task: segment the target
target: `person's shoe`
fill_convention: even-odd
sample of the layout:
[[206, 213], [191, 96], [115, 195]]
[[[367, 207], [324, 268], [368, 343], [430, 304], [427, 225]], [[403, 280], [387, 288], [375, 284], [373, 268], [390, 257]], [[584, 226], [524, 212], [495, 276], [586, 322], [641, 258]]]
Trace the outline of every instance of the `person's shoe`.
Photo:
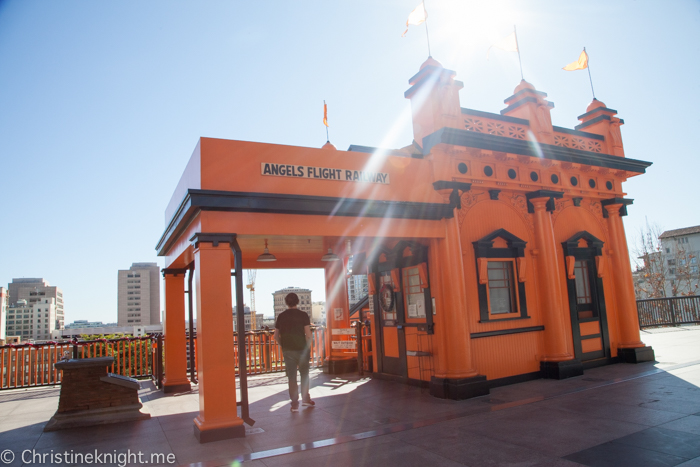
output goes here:
[[299, 412], [299, 404], [297, 401], [296, 403], [292, 403], [291, 408], [291, 412]]
[[302, 406], [310, 407], [314, 407], [315, 406], [315, 402], [313, 400], [309, 399], [302, 402]]

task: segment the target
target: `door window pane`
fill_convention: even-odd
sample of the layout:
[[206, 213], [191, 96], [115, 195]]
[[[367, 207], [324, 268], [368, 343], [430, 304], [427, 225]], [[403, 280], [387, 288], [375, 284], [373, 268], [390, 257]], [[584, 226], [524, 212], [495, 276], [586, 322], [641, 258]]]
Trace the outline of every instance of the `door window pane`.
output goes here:
[[574, 270], [575, 274], [576, 296], [577, 304], [587, 304], [592, 303], [591, 291], [590, 287], [588, 266], [588, 262], [579, 260], [575, 262], [575, 266]]
[[425, 295], [423, 290], [420, 285], [420, 277], [417, 267], [403, 268], [403, 281], [404, 297], [406, 305], [406, 313], [408, 318], [425, 318]]

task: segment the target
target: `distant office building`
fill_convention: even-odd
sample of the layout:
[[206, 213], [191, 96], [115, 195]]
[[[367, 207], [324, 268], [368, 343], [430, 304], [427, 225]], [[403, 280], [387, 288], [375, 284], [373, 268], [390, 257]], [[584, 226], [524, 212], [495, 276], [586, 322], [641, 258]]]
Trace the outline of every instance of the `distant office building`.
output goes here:
[[[664, 231], [658, 238], [660, 244], [658, 250], [640, 258], [645, 264], [632, 274], [635, 282], [635, 290], [638, 299], [693, 295], [700, 295], [700, 230], [700, 225], [672, 230]], [[649, 277], [657, 277], [658, 279], [650, 281]]]
[[[255, 313], [255, 317], [251, 312], [250, 307], [246, 306], [245, 305], [244, 309], [245, 331], [257, 330], [262, 328], [264, 316], [263, 313]], [[233, 324], [234, 332], [237, 332], [238, 321], [237, 318], [237, 307], [233, 306]], [[253, 317], [256, 320], [253, 323]]]
[[294, 287], [289, 287], [273, 292], [275, 319], [276, 320], [280, 313], [287, 309], [284, 299], [288, 293], [296, 293], [300, 300], [297, 308], [307, 313], [311, 320], [312, 312], [311, 290]]
[[56, 319], [58, 322], [55, 329], [62, 329], [64, 325], [64, 303], [62, 290], [55, 286], [50, 286], [49, 283], [42, 278], [13, 278], [11, 283], [8, 284], [9, 292], [9, 306], [17, 305], [20, 300], [25, 300], [28, 305], [39, 303], [46, 305], [53, 299], [55, 306]]
[[354, 275], [348, 277], [348, 292], [349, 306], [351, 307], [368, 295], [368, 282], [367, 275]]
[[325, 302], [320, 301], [318, 302], [313, 302], [312, 307], [312, 315], [311, 320], [313, 325], [320, 326], [326, 326], [326, 319]]
[[19, 341], [33, 341], [50, 340], [52, 331], [62, 329], [64, 325], [64, 304], [62, 290], [55, 286], [51, 286], [42, 278], [14, 278], [8, 286], [7, 312], [3, 326], [6, 338], [17, 336]]
[[18, 336], [21, 341], [41, 341], [50, 340], [54, 331], [59, 330], [63, 328], [63, 316], [59, 320], [55, 298], [51, 298], [43, 297], [41, 302], [28, 303], [26, 299], [20, 299], [14, 304], [8, 307], [6, 323], [6, 336]]
[[[63, 339], [83, 336], [84, 335], [113, 335], [118, 334], [128, 336], [141, 336], [152, 333], [163, 333], [163, 328], [162, 324], [134, 326], [117, 326], [116, 323], [108, 323], [101, 326], [90, 325], [86, 327], [65, 327], [67, 329], [57, 330], [52, 333], [52, 339]], [[79, 324], [77, 321], [75, 324]]]
[[66, 330], [70, 329], [83, 328], [95, 328], [112, 327], [116, 327], [118, 323], [109, 323], [105, 324], [101, 321], [95, 322], [91, 322], [87, 320], [75, 320], [75, 321], [64, 326]]
[[9, 304], [9, 293], [7, 289], [3, 287], [0, 287], [0, 345], [4, 345], [6, 338], [6, 317], [7, 311]]
[[118, 326], [144, 326], [161, 324], [160, 297], [160, 269], [156, 263], [133, 263], [129, 270], [118, 270]]

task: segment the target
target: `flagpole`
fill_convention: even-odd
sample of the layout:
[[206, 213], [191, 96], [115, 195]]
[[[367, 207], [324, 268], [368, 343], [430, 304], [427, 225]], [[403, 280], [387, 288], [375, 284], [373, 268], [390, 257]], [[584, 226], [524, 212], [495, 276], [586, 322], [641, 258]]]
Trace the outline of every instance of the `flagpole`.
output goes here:
[[[326, 125], [323, 126], [326, 126], [327, 140], [327, 144], [329, 141], [329, 132], [327, 122], [326, 120]], [[326, 108], [326, 102], [324, 99], [324, 112]]]
[[593, 98], [594, 100], [596, 99], [593, 87], [590, 69], [590, 60], [585, 47], [583, 48], [584, 52], [586, 52], [587, 59], [587, 66], [589, 77]]
[[514, 32], [516, 44], [516, 46], [518, 54], [520, 68], [521, 74], [521, 79], [524, 80], [520, 51], [519, 43], [518, 43], [516, 27], [514, 24]]
[[430, 47], [428, 30], [427, 21], [427, 12], [425, 8], [425, 4], [424, 0], [422, 2], [423, 10], [424, 8], [424, 13], [426, 18], [424, 22], [426, 31], [427, 45], [428, 45], [429, 57], [431, 57], [431, 52]]

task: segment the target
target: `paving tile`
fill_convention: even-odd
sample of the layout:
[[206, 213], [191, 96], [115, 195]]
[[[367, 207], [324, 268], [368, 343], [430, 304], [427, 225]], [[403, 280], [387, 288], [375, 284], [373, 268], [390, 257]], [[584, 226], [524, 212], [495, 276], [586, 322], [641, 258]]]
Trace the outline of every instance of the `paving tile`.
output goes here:
[[632, 446], [654, 451], [683, 457], [686, 459], [691, 459], [700, 456], [700, 435], [657, 427], [654, 427], [615, 440], [616, 443]]
[[648, 428], [643, 425], [601, 418], [590, 417], [561, 410], [542, 408], [535, 404], [502, 411], [494, 414], [490, 419], [480, 423], [459, 428], [460, 429], [537, 450], [551, 456], [561, 456], [603, 443], [618, 438], [622, 435], [633, 433]]
[[662, 428], [692, 433], [696, 435], [700, 435], [700, 415], [697, 414], [684, 417], [664, 424], [658, 427]]
[[427, 427], [422, 429], [421, 436], [403, 440], [404, 442], [430, 451], [467, 466], [507, 466], [511, 465], [528, 466], [547, 461], [549, 457], [530, 448], [472, 433], [466, 433], [462, 431], [446, 430], [439, 427]]
[[298, 452], [291, 455], [283, 455], [262, 459], [266, 466], [271, 467], [275, 467], [287, 464], [293, 458], [294, 462], [302, 461], [306, 461], [308, 466], [317, 465], [324, 465], [319, 462], [319, 457], [328, 460], [341, 453], [352, 451], [366, 450], [373, 446], [382, 445], [384, 450], [389, 450], [396, 445], [397, 440], [387, 435], [330, 446]]
[[577, 395], [555, 398], [541, 402], [541, 407], [549, 407], [580, 414], [591, 416], [606, 418], [651, 426], [656, 426], [687, 416], [681, 413], [654, 409], [643, 406], [623, 405], [615, 403], [606, 402], [603, 398], [588, 398], [576, 397]]
[[700, 467], [700, 457], [697, 457], [681, 464], [678, 464], [678, 467]]
[[297, 459], [295, 455], [282, 456], [282, 459], [273, 465], [280, 467], [309, 467], [309, 465], [317, 466], [350, 467], [374, 465], [385, 467], [424, 467], [428, 466], [455, 467], [464, 465], [427, 451], [397, 442], [372, 446], [365, 448], [335, 453], [331, 455], [315, 457], [312, 464], [306, 459]]
[[687, 459], [669, 454], [617, 443], [607, 443], [565, 456], [565, 459], [580, 463], [581, 464], [593, 467], [653, 467], [676, 466], [686, 461]]
[[177, 433], [171, 432], [167, 434], [169, 444], [178, 461], [178, 465], [212, 460], [225, 458], [230, 459], [234, 459], [239, 456], [252, 452], [247, 438], [240, 438], [224, 440], [208, 443], [200, 444], [194, 435], [193, 430], [188, 433]]

